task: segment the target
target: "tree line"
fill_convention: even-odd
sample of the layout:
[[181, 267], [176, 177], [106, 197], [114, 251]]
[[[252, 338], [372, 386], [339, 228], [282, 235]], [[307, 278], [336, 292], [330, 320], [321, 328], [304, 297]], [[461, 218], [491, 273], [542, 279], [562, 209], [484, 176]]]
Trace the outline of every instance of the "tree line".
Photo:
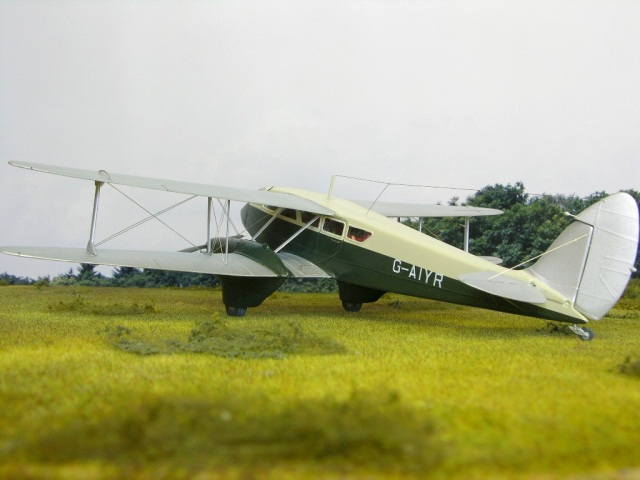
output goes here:
[[142, 269], [130, 267], [117, 267], [113, 269], [110, 277], [104, 275], [96, 270], [96, 265], [90, 264], [80, 264], [75, 270], [71, 268], [66, 272], [53, 277], [39, 277], [35, 280], [27, 277], [19, 277], [5, 273], [0, 275], [0, 285], [55, 285], [70, 286], [74, 285], [89, 286], [130, 287], [190, 287], [194, 286], [211, 287], [218, 285], [219, 281], [214, 275], [183, 272], [177, 272], [160, 270]]
[[[544, 252], [561, 232], [573, 221], [571, 217], [606, 196], [606, 192], [596, 192], [585, 197], [573, 195], [528, 195], [522, 182], [518, 182], [513, 185], [496, 184], [487, 186], [470, 196], [462, 203], [457, 196], [450, 199], [448, 205], [464, 205], [499, 209], [504, 211], [503, 215], [484, 217], [474, 217], [470, 224], [470, 252], [476, 255], [500, 257], [505, 267], [513, 267]], [[219, 285], [219, 280], [214, 275], [121, 267], [115, 268], [109, 278], [96, 270], [96, 265], [83, 264], [53, 278], [48, 276], [35, 279], [11, 275], [7, 273], [0, 274], [0, 285], [64, 285], [142, 287], [213, 287]], [[459, 218], [428, 218], [419, 223], [416, 219], [405, 218], [402, 222], [459, 248], [463, 248], [464, 230]], [[306, 280], [294, 279], [286, 282], [283, 288], [289, 291], [336, 291], [335, 281], [328, 279], [318, 279]], [[626, 190], [636, 201], [640, 204], [640, 191]], [[636, 258], [636, 269], [640, 270], [640, 258]], [[639, 277], [637, 270], [632, 276]]]

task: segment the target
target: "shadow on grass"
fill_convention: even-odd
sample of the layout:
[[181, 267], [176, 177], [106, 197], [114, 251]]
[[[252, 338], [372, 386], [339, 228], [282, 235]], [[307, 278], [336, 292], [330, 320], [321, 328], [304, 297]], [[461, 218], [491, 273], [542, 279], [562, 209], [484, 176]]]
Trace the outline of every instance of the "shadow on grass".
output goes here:
[[117, 348], [126, 352], [141, 355], [190, 353], [209, 354], [229, 358], [283, 358], [290, 355], [327, 355], [349, 353], [345, 347], [329, 338], [319, 336], [305, 332], [301, 326], [292, 321], [286, 322], [272, 322], [265, 326], [253, 326], [249, 324], [227, 322], [217, 318], [211, 321], [199, 322], [186, 339], [171, 339], [157, 340], [146, 338], [128, 328], [120, 326], [104, 329], [110, 342]]
[[[486, 339], [497, 339], [518, 337], [547, 336], [553, 336], [577, 338], [566, 323], [549, 321], [536, 328], [524, 323], [522, 317], [513, 314], [433, 301], [408, 301], [395, 299], [388, 303], [388, 308], [398, 311], [398, 315], [390, 321], [388, 315], [381, 317], [370, 317], [365, 319], [374, 322], [393, 323], [422, 329], [435, 327], [444, 328], [453, 328], [459, 331], [461, 335]], [[417, 319], [415, 313], [422, 316]]]
[[37, 440], [23, 445], [8, 454], [13, 459], [19, 458], [43, 464], [59, 464], [83, 462], [103, 462], [121, 467], [163, 465], [192, 471], [215, 467], [251, 467], [304, 461], [330, 468], [371, 468], [386, 471], [427, 471], [437, 466], [444, 457], [446, 448], [433, 419], [406, 406], [397, 394], [385, 392], [356, 392], [344, 401], [331, 398], [301, 401], [285, 406], [254, 398], [229, 398], [213, 400], [156, 399], [125, 410], [117, 410], [112, 416], [90, 424], [77, 422], [55, 431], [44, 431]]
[[476, 314], [472, 307], [457, 307], [459, 308], [445, 311], [425, 311], [424, 317], [407, 316], [399, 315], [391, 319], [387, 316], [373, 317], [361, 317], [363, 321], [382, 324], [393, 324], [404, 327], [408, 327], [420, 333], [442, 329], [454, 331], [458, 337], [479, 338], [486, 340], [498, 340], [508, 338], [539, 336], [543, 329], [537, 329], [528, 324], [524, 324], [522, 320], [516, 316], [504, 313], [481, 310]]

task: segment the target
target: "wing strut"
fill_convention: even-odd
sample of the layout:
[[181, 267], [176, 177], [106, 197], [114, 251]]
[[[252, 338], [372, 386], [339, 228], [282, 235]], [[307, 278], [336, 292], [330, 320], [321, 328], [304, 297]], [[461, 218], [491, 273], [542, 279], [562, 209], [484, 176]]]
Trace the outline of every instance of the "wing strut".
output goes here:
[[470, 217], [466, 216], [468, 217], [464, 217], [464, 250], [465, 252], [469, 252], [469, 247], [470, 225]]
[[226, 210], [227, 219], [226, 224], [226, 242], [225, 249], [224, 264], [226, 265], [228, 264], [229, 246], [229, 233], [230, 211], [230, 202], [231, 202], [228, 198], [226, 201], [226, 209], [223, 208], [223, 210]]
[[207, 234], [206, 251], [207, 255], [211, 255], [211, 228], [212, 206], [212, 197], [208, 197], [208, 201], [207, 230]]
[[274, 250], [275, 254], [279, 252], [287, 245], [292, 241], [298, 236], [312, 224], [319, 219], [320, 215], [317, 215], [313, 218], [303, 226], [295, 233], [278, 247]]
[[87, 250], [91, 255], [98, 256], [95, 248], [95, 235], [97, 224], [98, 209], [100, 196], [100, 192], [101, 188], [105, 183], [100, 181], [95, 181], [95, 189], [93, 209], [91, 226], [90, 237], [87, 246]]
[[259, 236], [277, 219], [284, 209], [284, 208], [280, 207], [282, 208], [278, 208], [274, 214], [257, 233], [253, 236], [252, 240], [256, 241], [258, 236]]

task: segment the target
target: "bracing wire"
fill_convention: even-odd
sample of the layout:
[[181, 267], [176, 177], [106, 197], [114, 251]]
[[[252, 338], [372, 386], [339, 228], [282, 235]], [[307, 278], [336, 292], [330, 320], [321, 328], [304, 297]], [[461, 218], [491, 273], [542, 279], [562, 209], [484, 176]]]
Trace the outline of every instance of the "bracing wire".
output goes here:
[[582, 239], [590, 235], [590, 233], [586, 233], [586, 234], [571, 240], [567, 242], [552, 249], [548, 250], [541, 254], [528, 259], [521, 263], [503, 271], [498, 273], [492, 276], [487, 280], [491, 280], [508, 272], [513, 270], [534, 260], [536, 260], [548, 254], [565, 247]]
[[175, 208], [192, 200], [198, 196], [194, 195], [156, 213], [151, 212], [128, 195], [113, 185], [109, 183], [110, 186], [122, 195], [144, 211], [150, 216], [141, 220], [102, 240], [95, 245], [99, 246], [143, 224], [153, 219], [158, 221], [192, 246], [195, 247], [196, 245], [169, 225], [158, 217], [159, 216]]
[[[241, 234], [240, 233], [238, 229], [234, 223], [230, 216], [230, 208], [229, 206], [229, 211], [226, 212], [227, 216], [229, 216], [229, 221], [234, 230], [236, 234], [237, 235]], [[227, 208], [223, 203], [221, 199], [218, 199], [218, 201], [220, 205], [223, 210], [223, 212], [225, 212]]]
[[463, 187], [452, 187], [438, 186], [418, 184], [398, 183], [383, 181], [369, 179], [358, 177], [349, 176], [343, 175], [334, 175], [337, 177], [354, 180], [362, 181], [379, 184], [386, 185], [385, 189], [389, 186], [417, 187], [420, 188], [444, 189], [451, 190], [459, 190], [472, 191], [476, 192], [480, 190], [471, 188]]

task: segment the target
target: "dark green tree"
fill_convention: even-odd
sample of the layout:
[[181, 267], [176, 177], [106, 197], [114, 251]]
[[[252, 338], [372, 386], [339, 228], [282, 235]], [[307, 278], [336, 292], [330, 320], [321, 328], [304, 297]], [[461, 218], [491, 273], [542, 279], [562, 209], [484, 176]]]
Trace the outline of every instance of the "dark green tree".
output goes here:
[[85, 263], [82, 263], [77, 269], [77, 274], [76, 278], [79, 285], [95, 286], [100, 285], [108, 285], [109, 281], [101, 274], [95, 270], [97, 265]]
[[[526, 206], [529, 197], [525, 192], [525, 188], [522, 182], [517, 182], [513, 185], [504, 185], [498, 184], [486, 186], [475, 194], [467, 198], [466, 205], [497, 209], [507, 211], [517, 206]], [[458, 248], [463, 248], [464, 238], [464, 222], [461, 218], [452, 217], [448, 218], [428, 218], [423, 220], [423, 232]], [[470, 251], [477, 255], [496, 256], [494, 248], [490, 248], [490, 242], [495, 242], [495, 236], [490, 239], [484, 237], [490, 235], [496, 229], [507, 227], [503, 222], [500, 227], [496, 226], [499, 217], [476, 217], [470, 220], [470, 234], [471, 240]], [[454, 197], [447, 203], [451, 205], [459, 205], [459, 197]]]
[[115, 268], [112, 272], [112, 277], [115, 279], [122, 279], [129, 278], [133, 276], [142, 272], [142, 270], [137, 268], [133, 267], [120, 266]]
[[525, 188], [522, 182], [517, 182], [513, 185], [509, 184], [505, 185], [497, 184], [490, 186], [486, 186], [473, 195], [468, 198], [466, 203], [467, 205], [506, 210], [512, 208], [516, 205], [525, 205], [530, 197], [525, 192]]
[[123, 267], [116, 267], [112, 272], [112, 283], [114, 286], [131, 287], [145, 287], [145, 279], [142, 270], [134, 267]]
[[486, 230], [479, 232], [476, 224], [476, 236], [472, 236], [473, 253], [477, 255], [495, 256], [503, 259], [504, 266], [512, 267], [535, 257], [544, 252], [571, 221], [570, 217], [566, 216], [562, 207], [544, 197], [538, 197], [525, 204], [517, 204], [507, 210], [501, 215], [489, 218], [480, 218]]
[[145, 286], [154, 287], [179, 287], [202, 286], [208, 287], [220, 284], [218, 280], [214, 275], [185, 272], [145, 269], [142, 274], [145, 280]]
[[29, 285], [35, 282], [28, 277], [20, 277], [13, 275], [11, 275], [6, 272], [0, 275], [0, 286], [7, 285]]

